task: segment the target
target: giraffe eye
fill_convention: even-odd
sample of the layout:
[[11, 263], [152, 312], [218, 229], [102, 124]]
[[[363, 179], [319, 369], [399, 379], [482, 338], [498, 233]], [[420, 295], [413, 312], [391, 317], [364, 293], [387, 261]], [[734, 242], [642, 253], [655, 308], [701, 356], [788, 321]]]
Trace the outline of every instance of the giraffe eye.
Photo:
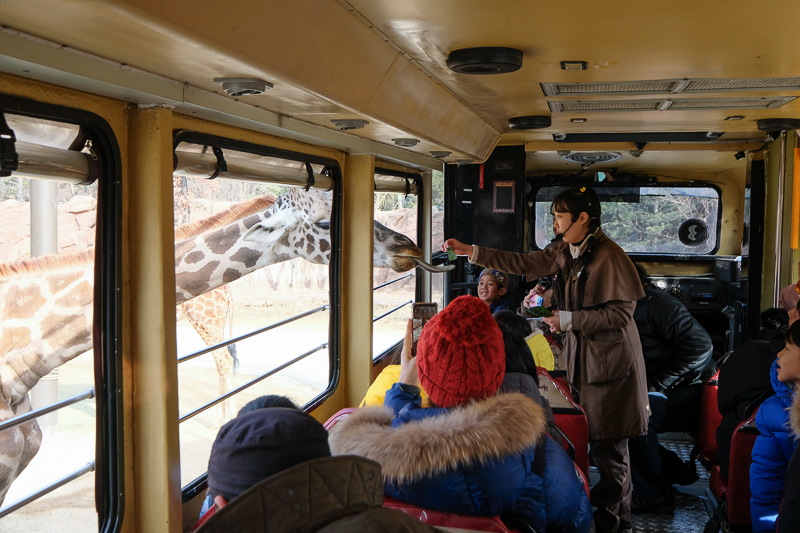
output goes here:
[[330, 220], [328, 219], [323, 219], [316, 222], [315, 225], [319, 228], [326, 231], [330, 229]]

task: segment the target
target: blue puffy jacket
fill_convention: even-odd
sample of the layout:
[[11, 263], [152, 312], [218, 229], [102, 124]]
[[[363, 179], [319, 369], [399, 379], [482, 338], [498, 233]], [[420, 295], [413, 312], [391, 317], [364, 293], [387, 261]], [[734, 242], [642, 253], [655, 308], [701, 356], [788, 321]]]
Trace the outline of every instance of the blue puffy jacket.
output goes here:
[[396, 384], [386, 393], [385, 408], [362, 409], [335, 425], [329, 439], [333, 454], [360, 454], [381, 463], [387, 496], [432, 510], [480, 516], [515, 515], [525, 518], [536, 529], [551, 532], [589, 532], [592, 521], [591, 507], [573, 462], [562, 448], [545, 435], [546, 421], [542, 408], [526, 396], [517, 393], [501, 394], [455, 409], [421, 408], [416, 388]]
[[789, 461], [797, 444], [789, 425], [789, 410], [795, 393], [787, 384], [777, 381], [777, 359], [771, 367], [770, 374], [771, 381], [776, 394], [770, 397], [762, 403], [756, 416], [756, 424], [760, 434], [757, 438], [752, 453], [752, 463], [750, 469], [751, 509], [751, 518], [754, 533], [776, 531], [776, 521], [783, 493], [784, 479]]

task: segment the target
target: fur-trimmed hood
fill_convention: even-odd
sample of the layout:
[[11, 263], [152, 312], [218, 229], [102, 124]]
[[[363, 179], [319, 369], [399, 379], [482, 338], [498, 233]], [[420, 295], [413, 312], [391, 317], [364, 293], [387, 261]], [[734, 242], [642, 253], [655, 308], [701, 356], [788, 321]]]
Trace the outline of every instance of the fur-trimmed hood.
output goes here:
[[792, 405], [790, 409], [790, 422], [791, 428], [794, 434], [795, 438], [800, 438], [800, 394], [796, 394], [793, 401]]
[[518, 454], [536, 444], [546, 429], [546, 418], [541, 407], [524, 394], [501, 394], [454, 409], [438, 416], [410, 422], [398, 427], [392, 427], [393, 413], [388, 407], [362, 408], [335, 425], [330, 432], [329, 442], [333, 455], [359, 455], [380, 462], [385, 479], [401, 484], [418, 480], [467, 465]]

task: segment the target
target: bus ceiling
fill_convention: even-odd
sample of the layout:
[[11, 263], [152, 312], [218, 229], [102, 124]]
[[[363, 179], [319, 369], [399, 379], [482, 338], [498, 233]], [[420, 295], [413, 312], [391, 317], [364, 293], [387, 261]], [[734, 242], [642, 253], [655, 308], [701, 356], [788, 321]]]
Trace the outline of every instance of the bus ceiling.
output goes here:
[[[765, 133], [758, 128], [758, 120], [800, 116], [798, 54], [778, 36], [794, 35], [800, 4], [791, 0], [776, 0], [755, 16], [752, 9], [720, 9], [716, 3], [678, 2], [550, 3], [511, 1], [499, 12], [495, 1], [358, 0], [320, 0], [293, 3], [291, 10], [277, 0], [250, 2], [235, 11], [222, 2], [171, 1], [139, 0], [92, 1], [4, 0], [0, 5], [0, 72], [89, 91], [138, 104], [171, 106], [177, 112], [353, 151], [362, 151], [418, 168], [440, 169], [443, 163], [484, 162], [498, 145], [545, 146], [536, 152], [577, 151], [565, 140], [574, 136], [634, 134], [672, 136], [695, 132], [701, 137], [692, 141], [712, 151], [752, 154], [764, 145]], [[636, 163], [637, 147], [622, 150], [623, 161], [642, 166], [661, 145], [680, 141], [649, 141]], [[715, 170], [724, 171], [732, 158], [724, 156]], [[653, 170], [671, 157], [652, 157]], [[611, 150], [601, 141], [594, 150]], [[236, 87], [219, 81], [237, 79]]]

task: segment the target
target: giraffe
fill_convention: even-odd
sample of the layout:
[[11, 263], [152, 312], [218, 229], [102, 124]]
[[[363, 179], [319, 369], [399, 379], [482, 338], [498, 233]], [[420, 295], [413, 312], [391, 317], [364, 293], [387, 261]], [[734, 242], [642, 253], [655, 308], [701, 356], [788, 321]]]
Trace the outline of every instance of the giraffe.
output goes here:
[[[219, 344], [225, 340], [227, 331], [227, 338], [233, 338], [233, 293], [227, 284], [200, 295], [177, 306], [176, 320], [186, 318], [207, 346]], [[234, 343], [224, 348], [218, 349], [211, 352], [215, 363], [219, 382], [219, 396], [226, 394], [233, 388], [233, 374], [239, 364]], [[235, 416], [236, 412], [236, 406], [235, 395], [221, 403], [217, 419], [214, 423], [214, 427], [220, 426]]]
[[[92, 347], [93, 302], [93, 284], [92, 251], [66, 256], [49, 256], [0, 266], [0, 355], [0, 421], [29, 412], [28, 390], [49, 372]], [[282, 261], [299, 258], [320, 264], [329, 262], [331, 249], [330, 229], [331, 193], [316, 190], [290, 189], [269, 207], [254, 213], [237, 208], [189, 225], [189, 237], [175, 244], [176, 284], [176, 304], [181, 304], [226, 284], [254, 270]], [[41, 431], [34, 420], [0, 433], [0, 505], [12, 482], [36, 454], [41, 443]], [[433, 267], [421, 259], [422, 251], [408, 238], [375, 221], [373, 265], [403, 272], [418, 266], [435, 271], [448, 269]]]

